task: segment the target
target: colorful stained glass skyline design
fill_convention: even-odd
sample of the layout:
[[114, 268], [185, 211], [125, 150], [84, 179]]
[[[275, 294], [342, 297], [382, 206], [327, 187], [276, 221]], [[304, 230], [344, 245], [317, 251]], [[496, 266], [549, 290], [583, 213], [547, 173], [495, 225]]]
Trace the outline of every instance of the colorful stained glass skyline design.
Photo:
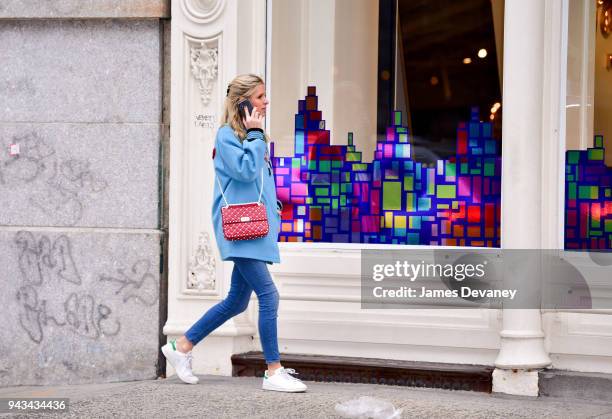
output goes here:
[[565, 194], [566, 198], [565, 213], [565, 249], [591, 249], [612, 250], [612, 168], [606, 166], [603, 136], [594, 136], [594, 147], [586, 150], [571, 150], [566, 152]]
[[279, 241], [298, 242], [369, 243], [500, 247], [501, 158], [499, 141], [493, 138], [491, 123], [479, 121], [477, 108], [473, 108], [470, 121], [458, 125], [456, 155], [444, 160], [438, 160], [435, 167], [427, 167], [413, 159], [413, 151], [407, 127], [402, 125], [402, 113], [396, 111], [384, 139], [377, 142], [372, 162], [364, 162], [362, 154], [354, 145], [353, 134], [349, 132], [347, 145], [330, 145], [330, 131], [326, 130], [315, 87], [309, 85], [307, 97], [298, 101], [298, 112], [295, 117], [294, 156], [276, 157], [271, 143], [271, 160], [274, 167], [278, 199], [284, 203]]

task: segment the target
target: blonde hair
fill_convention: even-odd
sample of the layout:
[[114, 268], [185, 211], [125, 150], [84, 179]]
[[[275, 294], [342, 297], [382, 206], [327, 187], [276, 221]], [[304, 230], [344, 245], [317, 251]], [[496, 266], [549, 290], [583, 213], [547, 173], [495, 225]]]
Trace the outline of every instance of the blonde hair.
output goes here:
[[[230, 83], [227, 90], [227, 95], [224, 104], [224, 108], [221, 120], [221, 125], [225, 124], [229, 124], [235, 133], [242, 142], [246, 136], [247, 132], [239, 112], [238, 111], [238, 104], [242, 101], [249, 98], [254, 92], [258, 85], [264, 84], [264, 80], [260, 77], [254, 74], [243, 74], [235, 77]], [[267, 143], [268, 137], [264, 134]]]

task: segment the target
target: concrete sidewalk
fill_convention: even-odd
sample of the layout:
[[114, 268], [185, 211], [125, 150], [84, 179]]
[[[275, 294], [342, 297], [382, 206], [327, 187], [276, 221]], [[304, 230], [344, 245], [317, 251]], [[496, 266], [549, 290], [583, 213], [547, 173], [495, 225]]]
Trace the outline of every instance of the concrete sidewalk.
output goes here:
[[[0, 388], [0, 397], [66, 397], [70, 399], [69, 412], [61, 414], [39, 414], [48, 417], [100, 418], [109, 417], [168, 418], [341, 418], [333, 409], [337, 403], [367, 395], [391, 402], [398, 408], [403, 408], [402, 418], [612, 418], [612, 401], [608, 403], [583, 400], [544, 398], [536, 399], [495, 395], [481, 393], [363, 384], [349, 384], [308, 382], [309, 392], [301, 394], [288, 394], [262, 391], [260, 378], [239, 378], [212, 376], [200, 376], [199, 385], [185, 385], [174, 377], [168, 379], [89, 385], [61, 386], [29, 386]], [[34, 417], [38, 415], [0, 414], [1, 417]]]

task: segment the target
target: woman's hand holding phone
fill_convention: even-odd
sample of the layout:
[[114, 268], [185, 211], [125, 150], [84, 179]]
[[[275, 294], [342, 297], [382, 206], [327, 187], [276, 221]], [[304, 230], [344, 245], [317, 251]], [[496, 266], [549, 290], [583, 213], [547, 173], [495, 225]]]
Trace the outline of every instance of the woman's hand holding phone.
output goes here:
[[263, 129], [263, 124], [264, 118], [262, 114], [256, 109], [258, 108], [253, 108], [252, 114], [249, 110], [245, 105], [244, 110], [245, 116], [243, 120], [244, 125], [247, 130], [251, 128], [258, 128]]

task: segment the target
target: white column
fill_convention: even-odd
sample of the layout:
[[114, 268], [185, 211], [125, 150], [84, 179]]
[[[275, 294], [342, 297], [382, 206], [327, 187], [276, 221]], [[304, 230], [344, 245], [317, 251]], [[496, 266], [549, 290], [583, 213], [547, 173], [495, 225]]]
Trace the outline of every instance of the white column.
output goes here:
[[[163, 330], [168, 337], [179, 337], [209, 309], [225, 297], [230, 285], [232, 264], [220, 260], [213, 232], [211, 213], [214, 170], [211, 156], [228, 84], [237, 74], [249, 72], [265, 75], [265, 0], [172, 0], [171, 51], [171, 130], [170, 134], [168, 318]], [[230, 320], [214, 331], [194, 348], [194, 373], [232, 375], [231, 354], [253, 350], [253, 335], [257, 332], [253, 316], [248, 312]]]
[[[505, 4], [504, 45], [502, 187], [502, 247], [506, 249], [539, 249], [542, 245], [542, 110], [544, 55], [545, 2], [529, 0], [507, 0]], [[500, 351], [495, 363], [496, 367], [493, 376], [493, 392], [538, 396], [538, 380], [537, 369], [548, 366], [551, 362], [545, 350], [540, 309], [504, 309]], [[524, 278], [515, 277], [512, 281], [520, 282]]]

